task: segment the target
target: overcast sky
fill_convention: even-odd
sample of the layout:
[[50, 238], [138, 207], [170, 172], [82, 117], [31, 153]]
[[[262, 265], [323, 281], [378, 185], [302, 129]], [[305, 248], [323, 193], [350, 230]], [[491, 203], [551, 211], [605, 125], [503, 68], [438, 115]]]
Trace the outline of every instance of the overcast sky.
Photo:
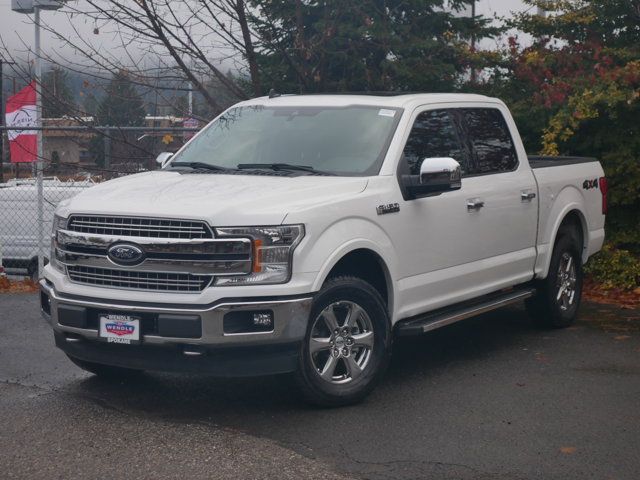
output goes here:
[[[27, 49], [32, 47], [34, 32], [33, 26], [30, 22], [30, 15], [19, 14], [11, 11], [11, 0], [0, 0], [0, 39], [12, 53], [16, 57], [25, 57]], [[509, 16], [510, 12], [521, 11], [526, 8], [521, 0], [477, 0], [477, 13], [490, 17], [495, 14], [501, 16]], [[96, 35], [93, 33], [94, 25], [77, 16], [73, 18], [75, 27], [83, 37], [90, 39], [92, 44], [107, 50], [111, 50], [118, 45], [114, 38], [107, 34]], [[81, 55], [75, 54], [68, 48], [61, 52], [62, 44], [44, 31], [42, 42], [44, 56], [53, 55], [57, 52], [72, 61], [82, 62]], [[42, 13], [43, 21], [60, 32], [73, 36], [73, 32], [69, 25], [69, 19], [64, 13], [47, 11]], [[491, 42], [484, 41], [481, 47], [492, 48]], [[81, 9], [83, 0], [78, 0], [75, 4], [76, 8]]]

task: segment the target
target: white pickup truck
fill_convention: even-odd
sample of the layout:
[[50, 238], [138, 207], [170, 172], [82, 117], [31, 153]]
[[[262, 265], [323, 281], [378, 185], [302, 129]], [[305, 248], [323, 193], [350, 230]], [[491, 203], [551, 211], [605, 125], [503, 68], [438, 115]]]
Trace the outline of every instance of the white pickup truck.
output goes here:
[[607, 185], [601, 165], [594, 159], [527, 157], [511, 114], [501, 101], [483, 96], [455, 94], [408, 94], [404, 95], [320, 95], [263, 97], [240, 103], [221, 114], [173, 156], [161, 155], [162, 170], [116, 179], [87, 190], [57, 207], [50, 260], [41, 283], [41, 307], [54, 332], [56, 344], [80, 367], [99, 375], [124, 375], [143, 370], [204, 372], [227, 376], [295, 372], [302, 391], [313, 403], [342, 406], [362, 399], [380, 379], [389, 360], [394, 336], [419, 334], [523, 299], [536, 321], [548, 327], [563, 327], [573, 323], [580, 302], [583, 263], [603, 246]]

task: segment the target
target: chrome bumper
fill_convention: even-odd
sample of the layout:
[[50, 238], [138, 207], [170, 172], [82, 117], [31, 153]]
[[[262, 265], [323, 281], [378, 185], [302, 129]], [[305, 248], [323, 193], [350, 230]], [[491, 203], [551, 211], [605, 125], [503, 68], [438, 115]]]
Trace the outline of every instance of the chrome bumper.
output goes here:
[[[61, 305], [80, 307], [114, 313], [133, 314], [137, 313], [198, 316], [201, 320], [202, 333], [200, 338], [181, 338], [143, 334], [142, 344], [148, 346], [184, 346], [184, 354], [200, 351], [195, 347], [212, 348], [210, 347], [289, 344], [301, 341], [305, 335], [312, 302], [312, 296], [279, 299], [231, 301], [224, 300], [208, 306], [176, 306], [124, 303], [115, 302], [110, 303], [103, 300], [72, 297], [56, 292], [52, 285], [45, 280], [41, 280], [40, 285], [43, 295], [43, 302], [48, 301], [49, 314], [43, 309], [43, 316], [50, 324], [56, 334], [63, 335], [69, 343], [84, 341], [98, 341], [98, 330], [90, 328], [77, 328], [59, 324], [58, 319], [58, 310]], [[273, 312], [273, 330], [266, 332], [238, 333], [224, 333], [223, 317], [230, 312], [268, 310]]]

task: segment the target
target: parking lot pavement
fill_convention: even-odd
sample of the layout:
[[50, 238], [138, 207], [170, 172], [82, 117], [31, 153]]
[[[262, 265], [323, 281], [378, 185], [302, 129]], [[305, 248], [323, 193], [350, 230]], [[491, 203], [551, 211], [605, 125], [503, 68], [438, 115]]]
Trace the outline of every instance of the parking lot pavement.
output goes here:
[[557, 331], [534, 330], [521, 309], [509, 309], [462, 322], [423, 337], [396, 342], [393, 361], [384, 382], [362, 405], [330, 410], [313, 409], [300, 401], [289, 376], [227, 380], [206, 377], [150, 374], [126, 383], [101, 381], [75, 368], [53, 345], [51, 332], [40, 318], [35, 295], [0, 295], [0, 468], [3, 478], [174, 478], [329, 478], [524, 479], [640, 479], [640, 312], [593, 305], [583, 307], [581, 321], [573, 328]]

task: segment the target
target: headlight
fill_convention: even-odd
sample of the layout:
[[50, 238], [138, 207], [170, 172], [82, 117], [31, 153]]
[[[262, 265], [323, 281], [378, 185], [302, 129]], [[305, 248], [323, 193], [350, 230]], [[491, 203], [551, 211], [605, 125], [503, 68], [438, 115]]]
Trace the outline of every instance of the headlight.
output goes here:
[[283, 225], [281, 226], [249, 227], [235, 227], [215, 228], [217, 237], [238, 237], [251, 238], [253, 247], [253, 263], [252, 272], [247, 275], [220, 277], [216, 279], [215, 286], [228, 286], [262, 284], [272, 284], [285, 283], [289, 281], [292, 273], [292, 260], [293, 252], [304, 236], [304, 225]]
[[59, 230], [66, 229], [67, 225], [67, 219], [59, 216], [54, 214], [54, 217], [52, 226], [51, 241], [51, 249], [49, 257], [49, 261], [52, 267], [59, 271], [64, 273], [64, 266], [59, 263], [57, 259], [56, 249], [57, 247], [57, 231]]

